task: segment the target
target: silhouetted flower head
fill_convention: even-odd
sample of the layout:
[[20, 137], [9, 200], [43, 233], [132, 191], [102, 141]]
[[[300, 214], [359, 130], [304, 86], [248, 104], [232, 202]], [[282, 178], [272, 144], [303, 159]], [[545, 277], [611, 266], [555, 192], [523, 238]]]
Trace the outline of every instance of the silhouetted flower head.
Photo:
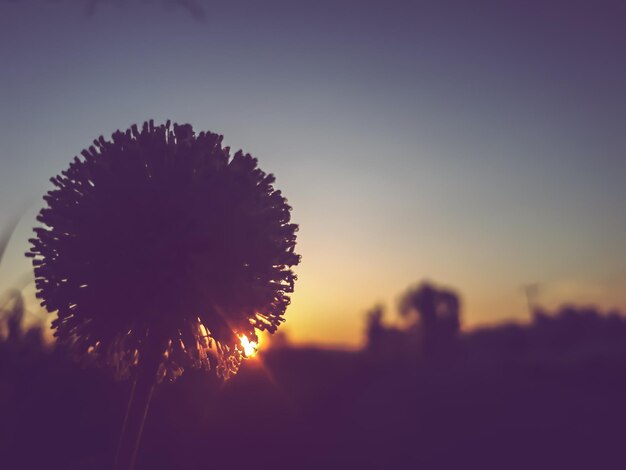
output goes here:
[[155, 125], [151, 122], [114, 133], [110, 142], [101, 137], [70, 164], [69, 168], [51, 180], [56, 187], [44, 197], [47, 204], [37, 218], [44, 226], [36, 229], [29, 256], [33, 258], [38, 296], [47, 310], [59, 314], [53, 325], [57, 338], [81, 356], [113, 366], [122, 377], [131, 372], [149, 348], [158, 352], [161, 361], [160, 376], [176, 377], [187, 366], [212, 368], [223, 378], [236, 371], [244, 355], [241, 340], [257, 341], [256, 330], [274, 332], [283, 319], [296, 278], [291, 268], [300, 262], [294, 251], [297, 226], [290, 223], [290, 207], [280, 191], [273, 189], [274, 178], [258, 168], [256, 159], [239, 151], [232, 157], [221, 144], [223, 137], [206, 131], [196, 135], [190, 125]]

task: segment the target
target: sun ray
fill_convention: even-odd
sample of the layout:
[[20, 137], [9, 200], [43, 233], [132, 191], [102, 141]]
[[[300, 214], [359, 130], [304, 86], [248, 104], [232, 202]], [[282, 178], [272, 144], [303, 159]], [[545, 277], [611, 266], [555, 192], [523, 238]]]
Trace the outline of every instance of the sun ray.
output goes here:
[[244, 357], [249, 358], [254, 357], [257, 353], [260, 345], [256, 342], [249, 340], [246, 335], [241, 335], [239, 339], [243, 349]]

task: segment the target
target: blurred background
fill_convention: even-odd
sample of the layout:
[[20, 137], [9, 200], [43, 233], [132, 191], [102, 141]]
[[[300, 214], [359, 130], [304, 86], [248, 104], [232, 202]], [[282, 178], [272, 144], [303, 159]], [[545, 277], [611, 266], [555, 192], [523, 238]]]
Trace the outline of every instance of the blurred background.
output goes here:
[[224, 385], [193, 371], [157, 390], [138, 464], [139, 468], [416, 468], [562, 468], [625, 468], [619, 442], [624, 430], [626, 379], [626, 227], [626, 128], [626, 8], [621, 1], [420, 1], [0, 0], [0, 306], [0, 408], [0, 459], [11, 468], [109, 468], [128, 392], [128, 383], [113, 382], [104, 371], [80, 369], [54, 345], [49, 328], [50, 317], [35, 302], [31, 265], [24, 255], [50, 179], [95, 138], [149, 119], [170, 120], [223, 134], [226, 144], [253, 154], [265, 171], [274, 173], [300, 227], [297, 250], [303, 257], [292, 302], [278, 336], [262, 338], [259, 354], [247, 362], [238, 376]]

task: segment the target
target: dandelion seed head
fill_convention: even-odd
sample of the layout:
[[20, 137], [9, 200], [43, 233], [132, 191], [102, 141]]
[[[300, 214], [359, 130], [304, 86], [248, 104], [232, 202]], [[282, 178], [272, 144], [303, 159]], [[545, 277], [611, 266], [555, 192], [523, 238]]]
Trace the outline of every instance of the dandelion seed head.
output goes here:
[[58, 313], [53, 325], [58, 340], [78, 355], [113, 367], [120, 376], [130, 375], [147, 347], [157, 348], [161, 357], [159, 376], [174, 379], [187, 367], [210, 368], [223, 378], [234, 374], [245, 355], [240, 340], [243, 335], [251, 342], [258, 342], [257, 330], [275, 331], [282, 322], [296, 278], [292, 268], [300, 262], [295, 250], [297, 226], [289, 221], [291, 209], [281, 192], [274, 188], [274, 177], [258, 168], [256, 159], [240, 151], [231, 156], [229, 147], [222, 147], [222, 136], [208, 132], [195, 133], [190, 125], [155, 125], [152, 121], [113, 134], [111, 141], [100, 137], [59, 175], [51, 178], [54, 188], [44, 196], [47, 205], [41, 210], [28, 256], [33, 258], [38, 296], [48, 311]]

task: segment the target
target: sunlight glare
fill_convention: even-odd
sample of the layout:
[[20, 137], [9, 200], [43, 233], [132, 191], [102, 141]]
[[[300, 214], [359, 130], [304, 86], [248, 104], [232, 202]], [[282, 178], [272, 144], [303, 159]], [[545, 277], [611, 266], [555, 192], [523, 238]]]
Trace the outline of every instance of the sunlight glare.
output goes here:
[[240, 338], [240, 342], [243, 348], [244, 355], [246, 358], [250, 358], [256, 355], [258, 351], [259, 345], [255, 342], [251, 341], [243, 334]]

